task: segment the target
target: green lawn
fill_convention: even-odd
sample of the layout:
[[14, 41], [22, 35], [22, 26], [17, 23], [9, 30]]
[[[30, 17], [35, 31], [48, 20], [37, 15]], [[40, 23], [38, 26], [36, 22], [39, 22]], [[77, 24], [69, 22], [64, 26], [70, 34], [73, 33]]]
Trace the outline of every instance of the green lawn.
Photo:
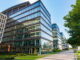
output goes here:
[[[80, 51], [78, 52], [78, 56], [77, 60], [80, 60]], [[75, 53], [76, 55], [77, 57], [77, 53]]]
[[14, 60], [35, 60], [39, 58], [41, 58], [47, 56], [49, 55], [38, 55], [40, 56], [34, 55], [30, 55], [20, 56], [12, 55], [2, 54], [4, 55], [0, 54], [0, 59], [4, 59], [3, 60], [5, 59], [14, 57]]
[[47, 55], [40, 55], [38, 56], [34, 55], [36, 56], [32, 55], [26, 55], [28, 56], [23, 56], [15, 57], [15, 59], [13, 60], [35, 60], [39, 58], [45, 57]]
[[77, 60], [80, 60], [80, 56], [78, 56]]
[[39, 55], [31, 55], [21, 56], [17, 57], [19, 56], [15, 57], [15, 59], [13, 60], [35, 60], [43, 57], [50, 56], [48, 55], [59, 53], [57, 52], [53, 52], [48, 54], [42, 55], [37, 56]]
[[3, 60], [5, 59], [14, 57], [14, 60], [36, 60], [36, 59], [44, 57], [49, 55], [51, 54], [41, 55], [29, 55], [21, 56], [11, 55], [3, 54], [5, 55], [0, 55], [0, 59], [4, 59]]
[[11, 54], [0, 54], [0, 59], [3, 59], [10, 58], [14, 57], [14, 60], [35, 60], [43, 57], [50, 56], [48, 55], [59, 53], [57, 52], [52, 53], [54, 52], [48, 54], [42, 55], [33, 55], [21, 54], [9, 55]]
[[0, 59], [3, 58], [9, 58], [14, 57], [14, 55], [2, 54], [0, 54]]
[[80, 60], [80, 53], [77, 55], [79, 55], [77, 60]]

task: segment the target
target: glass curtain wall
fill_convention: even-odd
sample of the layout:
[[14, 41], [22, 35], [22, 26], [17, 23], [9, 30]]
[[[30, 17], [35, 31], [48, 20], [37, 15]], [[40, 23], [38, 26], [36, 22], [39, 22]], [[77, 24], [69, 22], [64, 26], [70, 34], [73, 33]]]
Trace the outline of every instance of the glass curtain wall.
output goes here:
[[40, 23], [41, 33], [41, 52], [44, 53], [51, 52], [53, 48], [53, 41], [52, 34], [51, 21], [50, 17], [51, 19], [51, 17], [49, 13], [42, 3], [40, 3], [41, 9], [41, 16], [40, 20], [41, 24]]
[[[13, 9], [10, 11], [9, 11], [6, 13], [4, 14], [7, 14], [8, 18], [9, 17], [7, 21], [5, 32], [4, 36], [3, 41], [6, 42], [10, 43], [11, 47], [11, 51], [22, 52], [24, 51], [28, 53], [37, 53], [35, 52], [39, 53], [44, 52], [49, 52], [51, 51], [53, 47], [51, 46], [53, 46], [52, 42], [53, 44], [52, 34], [51, 21], [51, 17], [49, 13], [41, 1], [38, 1], [28, 6], [26, 6], [22, 9], [18, 8], [17, 9]], [[16, 13], [13, 12], [17, 11], [16, 12]], [[19, 9], [21, 10], [16, 10]], [[46, 48], [45, 46], [46, 44]]]

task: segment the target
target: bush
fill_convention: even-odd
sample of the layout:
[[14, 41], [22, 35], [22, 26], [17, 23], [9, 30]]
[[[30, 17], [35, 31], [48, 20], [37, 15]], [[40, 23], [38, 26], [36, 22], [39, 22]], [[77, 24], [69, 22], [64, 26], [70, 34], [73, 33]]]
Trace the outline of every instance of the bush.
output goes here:
[[26, 54], [22, 53], [17, 53], [16, 56], [26, 56]]
[[60, 52], [62, 50], [58, 49], [53, 49], [53, 52]]
[[80, 50], [77, 52], [80, 53]]
[[78, 56], [77, 60], [80, 60], [80, 56]]

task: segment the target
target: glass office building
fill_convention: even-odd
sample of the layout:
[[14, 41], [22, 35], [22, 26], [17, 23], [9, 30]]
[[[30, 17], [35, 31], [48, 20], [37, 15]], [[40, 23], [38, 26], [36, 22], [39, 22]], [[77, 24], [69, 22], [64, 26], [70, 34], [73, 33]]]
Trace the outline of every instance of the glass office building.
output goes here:
[[69, 47], [67, 41], [66, 43], [67, 40], [62, 32], [60, 32], [61, 37], [62, 41], [62, 50], [67, 50]]
[[63, 33], [61, 32], [60, 31], [60, 30], [57, 24], [55, 23], [53, 24], [52, 25], [53, 37], [53, 48], [56, 49], [65, 50], [63, 49], [68, 49], [68, 44], [66, 43], [66, 39]]
[[7, 15], [8, 16], [8, 20], [7, 21], [5, 30], [3, 40], [2, 44], [3, 43], [8, 43], [8, 44], [10, 47], [10, 52], [24, 52], [30, 54], [39, 54], [49, 52], [51, 52], [53, 48], [53, 42], [52, 33], [51, 20], [51, 16], [50, 14], [43, 4], [40, 0], [36, 1], [35, 3], [31, 4], [28, 2], [24, 2], [26, 3], [19, 4], [8, 9], [2, 12], [3, 13]]
[[53, 24], [52, 25], [53, 37], [53, 48], [56, 49], [61, 49], [62, 51], [62, 43], [60, 31], [58, 25], [55, 23]]
[[2, 38], [4, 33], [5, 26], [7, 18], [7, 16], [1, 13], [0, 14], [0, 44], [2, 42]]

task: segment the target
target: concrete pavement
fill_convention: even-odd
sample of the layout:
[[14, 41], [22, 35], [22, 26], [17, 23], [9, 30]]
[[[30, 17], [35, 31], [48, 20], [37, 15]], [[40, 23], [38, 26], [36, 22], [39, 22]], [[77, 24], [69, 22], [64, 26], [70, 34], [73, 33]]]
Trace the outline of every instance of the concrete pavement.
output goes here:
[[75, 60], [74, 57], [74, 55], [73, 50], [69, 50], [69, 51], [62, 52], [57, 54], [52, 55], [42, 58], [36, 60]]

